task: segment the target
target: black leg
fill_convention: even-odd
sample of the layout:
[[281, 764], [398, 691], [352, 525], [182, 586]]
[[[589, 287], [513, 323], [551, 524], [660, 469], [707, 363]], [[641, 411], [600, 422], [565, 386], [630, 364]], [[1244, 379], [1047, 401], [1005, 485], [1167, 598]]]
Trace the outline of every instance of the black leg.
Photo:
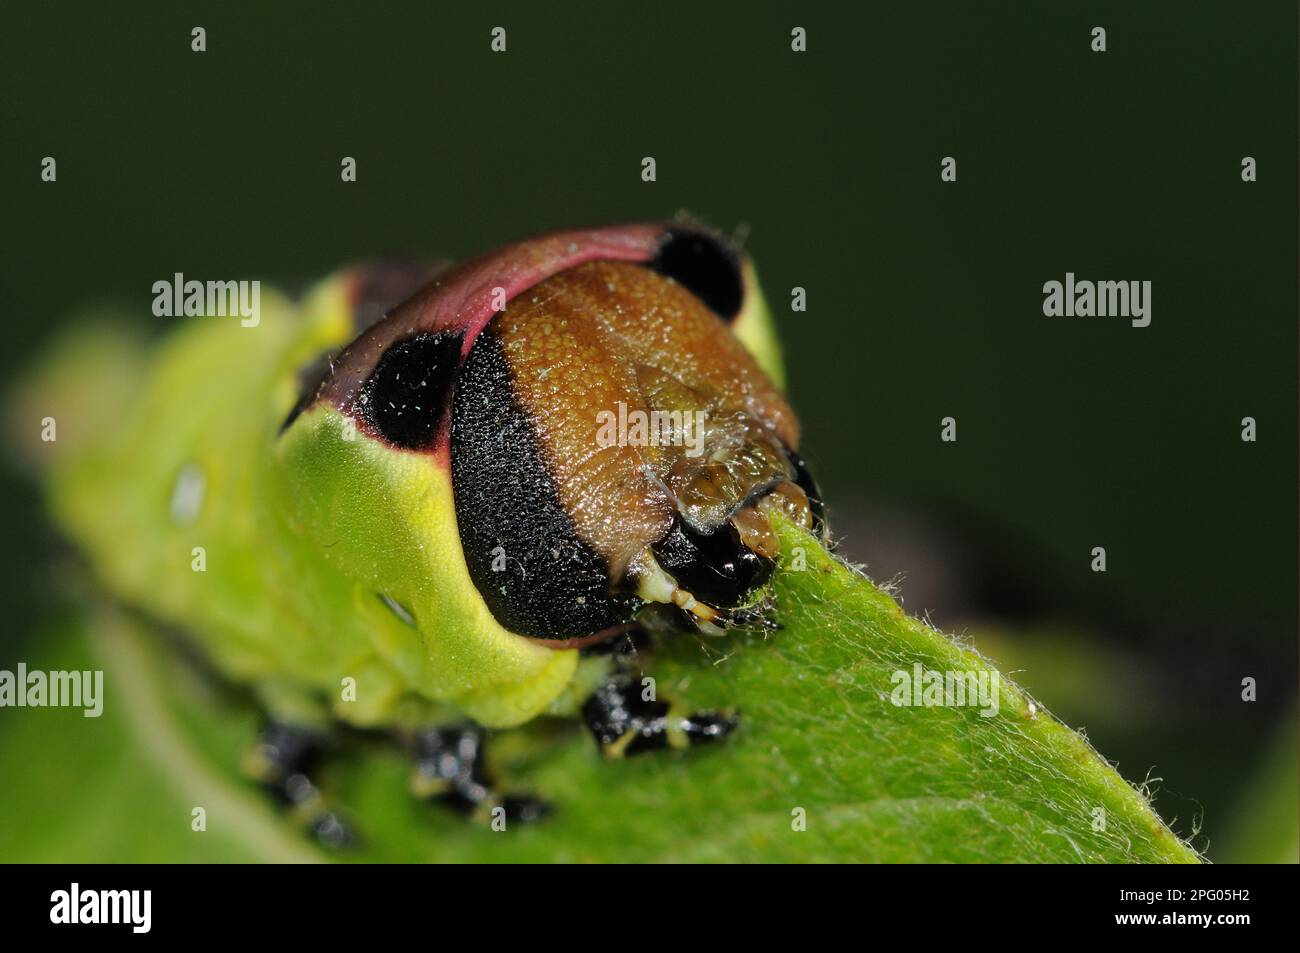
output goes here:
[[642, 681], [632, 674], [622, 673], [614, 676], [600, 686], [583, 705], [583, 718], [605, 755], [613, 757], [629, 756], [666, 747], [683, 748], [720, 739], [729, 734], [738, 724], [738, 715], [712, 711], [678, 714], [668, 702], [645, 699]]
[[411, 782], [412, 791], [417, 797], [444, 802], [464, 814], [479, 820], [494, 819], [492, 813], [495, 808], [502, 808], [505, 821], [529, 822], [538, 820], [549, 812], [549, 805], [530, 795], [514, 794], [502, 795], [497, 792], [485, 768], [483, 731], [473, 724], [448, 728], [430, 728], [418, 733], [415, 739], [415, 766]]
[[318, 787], [311, 779], [320, 763], [329, 738], [323, 730], [271, 720], [263, 730], [255, 747], [247, 753], [244, 763], [245, 772], [291, 809], [292, 814], [308, 828], [324, 846], [345, 847], [354, 843], [355, 837], [349, 826], [338, 813], [330, 808]]

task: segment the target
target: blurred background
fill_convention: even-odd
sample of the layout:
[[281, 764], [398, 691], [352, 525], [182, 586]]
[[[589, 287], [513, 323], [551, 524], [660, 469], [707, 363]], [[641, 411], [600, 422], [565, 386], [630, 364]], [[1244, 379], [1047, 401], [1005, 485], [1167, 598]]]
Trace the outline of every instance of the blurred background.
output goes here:
[[[0, 294], [5, 316], [4, 379], [12, 381], [77, 313], [111, 304], [154, 334], [168, 325], [150, 314], [151, 283], [173, 273], [255, 279], [296, 290], [348, 261], [383, 256], [465, 257], [538, 230], [669, 216], [682, 209], [747, 240], [786, 345], [791, 391], [844, 554], [898, 590], [906, 609], [971, 642], [1089, 739], [1134, 783], [1149, 781], [1159, 813], [1213, 860], [1296, 860], [1297, 518], [1297, 11], [1295, 6], [1011, 5], [801, 6], [753, 3], [731, 10], [700, 3], [447, 5], [370, 3], [350, 12], [304, 4], [152, 3], [128, 16], [114, 7], [9, 3], [0, 40], [4, 80]], [[36, 641], [59, 609], [59, 542], [44, 522], [37, 488], [5, 457], [2, 669], [41, 655]], [[1041, 285], [1070, 271], [1080, 278], [1152, 281], [1153, 323], [1043, 317]], [[489, 51], [491, 27], [507, 28], [508, 53]], [[39, 181], [45, 155], [58, 158], [58, 184]], [[358, 182], [340, 183], [341, 157], [357, 158]], [[941, 157], [957, 158], [958, 182], [940, 183]], [[1258, 182], [1240, 181], [1242, 156], [1258, 160]], [[207, 53], [190, 52], [192, 27], [207, 29]], [[957, 418], [957, 443], [939, 441], [944, 416]], [[1258, 442], [1241, 442], [1242, 417], [1258, 420]], [[807, 29], [807, 53], [790, 51], [792, 27]], [[1090, 51], [1092, 27], [1107, 28], [1107, 52]], [[790, 312], [792, 287], [807, 289], [807, 312]], [[1090, 571], [1092, 547], [1107, 548], [1107, 572]], [[642, 156], [657, 159], [657, 182], [640, 180]], [[1241, 701], [1242, 678], [1258, 679], [1258, 701]]]

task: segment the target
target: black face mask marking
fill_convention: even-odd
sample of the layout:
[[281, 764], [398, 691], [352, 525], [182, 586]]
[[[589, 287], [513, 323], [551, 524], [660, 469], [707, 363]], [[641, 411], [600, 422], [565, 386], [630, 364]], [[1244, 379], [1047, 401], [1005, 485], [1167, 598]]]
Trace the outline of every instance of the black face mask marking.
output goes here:
[[534, 425], [516, 401], [508, 362], [500, 341], [490, 328], [479, 334], [457, 381], [453, 401], [451, 431], [451, 461], [454, 501], [463, 551], [470, 576], [497, 621], [509, 631], [537, 638], [566, 639], [589, 635], [630, 620], [637, 601], [611, 594], [608, 562], [577, 536], [538, 444]]
[[682, 519], [676, 518], [672, 529], [664, 539], [651, 547], [661, 567], [676, 579], [677, 583], [697, 599], [715, 608], [726, 609], [739, 606], [749, 594], [767, 582], [774, 570], [774, 563], [751, 550], [743, 544], [736, 529], [729, 523], [706, 535], [697, 531]]
[[713, 311], [725, 320], [731, 321], [739, 314], [743, 303], [744, 291], [739, 259], [734, 251], [721, 240], [703, 233], [681, 229], [671, 229], [650, 266], [655, 271], [672, 279], [693, 293]]
[[361, 417], [381, 437], [400, 449], [425, 450], [433, 444], [444, 416], [459, 362], [462, 334], [458, 331], [443, 331], [436, 333], [423, 333], [391, 345], [385, 352], [358, 394], [355, 407]]

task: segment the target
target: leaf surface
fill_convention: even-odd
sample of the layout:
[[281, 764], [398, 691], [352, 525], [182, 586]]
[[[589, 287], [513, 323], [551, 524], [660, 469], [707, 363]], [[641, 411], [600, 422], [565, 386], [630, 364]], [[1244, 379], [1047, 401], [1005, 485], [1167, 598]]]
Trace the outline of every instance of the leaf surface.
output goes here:
[[[774, 577], [781, 630], [713, 638], [681, 636], [646, 663], [660, 696], [695, 708], [738, 707], [742, 728], [724, 743], [683, 753], [661, 752], [621, 761], [602, 761], [585, 731], [573, 722], [546, 720], [493, 737], [494, 769], [515, 788], [536, 791], [555, 805], [555, 813], [539, 824], [494, 833], [408, 796], [405, 757], [380, 737], [354, 736], [343, 742], [323, 782], [356, 823], [365, 844], [335, 859], [391, 861], [625, 861], [1196, 862], [1200, 859], [1154, 815], [1142, 794], [1119, 776], [1085, 741], [999, 675], [998, 706], [898, 706], [892, 700], [899, 672], [993, 672], [980, 656], [904, 613], [889, 594], [822, 551], [811, 537], [785, 526], [783, 566]], [[328, 859], [236, 773], [240, 754], [253, 736], [258, 715], [241, 693], [216, 686], [157, 633], [125, 615], [107, 609], [79, 625], [62, 625], [47, 634], [48, 656], [32, 666], [105, 669], [105, 713], [96, 720], [67, 709], [8, 709], [0, 712], [0, 764], [21, 767], [0, 788], [0, 815], [23, 822], [0, 827], [0, 859], [130, 861], [173, 859], [220, 861]], [[191, 811], [198, 805], [207, 810], [207, 831], [191, 831]], [[796, 548], [803, 552], [807, 568], [794, 570]]]

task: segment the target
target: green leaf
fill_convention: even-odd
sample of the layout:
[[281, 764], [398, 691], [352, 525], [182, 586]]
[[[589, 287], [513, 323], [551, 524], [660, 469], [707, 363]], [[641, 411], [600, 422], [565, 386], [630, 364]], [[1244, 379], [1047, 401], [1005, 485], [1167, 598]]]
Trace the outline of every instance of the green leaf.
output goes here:
[[[404, 757], [381, 737], [352, 736], [323, 782], [354, 819], [366, 843], [337, 859], [423, 861], [788, 861], [1195, 862], [1200, 859], [1154, 815], [1141, 793], [1123, 780], [1086, 742], [1001, 677], [998, 712], [986, 717], [978, 707], [900, 707], [891, 702], [895, 672], [993, 672], [984, 659], [904, 613], [890, 595], [823, 552], [810, 536], [786, 527], [784, 566], [774, 578], [782, 629], [713, 639], [681, 636], [648, 666], [660, 696], [698, 707], [739, 707], [743, 726], [728, 741], [709, 748], [604, 762], [579, 725], [548, 720], [493, 737], [493, 767], [515, 787], [535, 791], [556, 804], [555, 814], [536, 825], [492, 833], [408, 796]], [[0, 792], [0, 814], [30, 822], [0, 828], [0, 857], [9, 860], [291, 860], [325, 857], [238, 777], [235, 766], [256, 725], [256, 711], [237, 693], [215, 689], [157, 634], [113, 612], [80, 632], [65, 630], [49, 667], [105, 667], [106, 710], [98, 721], [65, 710], [8, 710], [0, 715], [0, 763], [26, 765]], [[192, 807], [207, 808], [207, 832], [190, 831]], [[806, 556], [806, 569], [793, 569], [796, 547]]]

